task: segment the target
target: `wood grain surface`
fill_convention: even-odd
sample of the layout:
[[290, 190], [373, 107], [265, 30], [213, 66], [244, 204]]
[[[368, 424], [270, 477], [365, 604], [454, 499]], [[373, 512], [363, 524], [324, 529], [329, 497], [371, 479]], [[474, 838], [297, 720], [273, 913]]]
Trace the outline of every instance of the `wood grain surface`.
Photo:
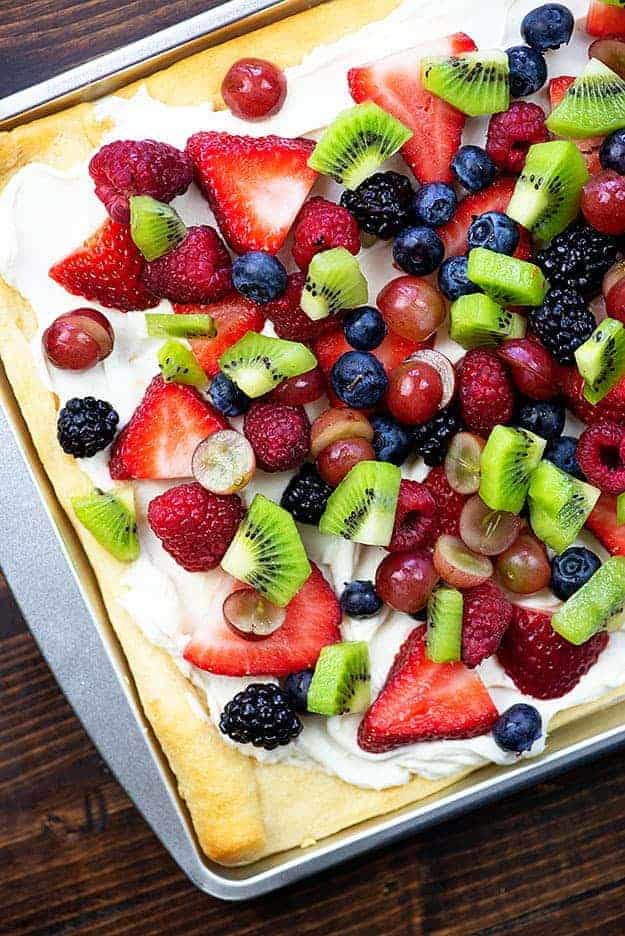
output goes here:
[[[199, 892], [188, 882], [138, 814], [95, 751], [55, 683], [7, 589], [0, 578], [0, 934], [82, 934], [116, 936], [127, 934], [223, 934], [235, 936], [328, 936], [374, 936], [392, 934], [451, 936], [618, 934], [625, 933], [625, 753], [600, 760], [530, 790], [270, 896], [241, 905], [226, 905]], [[0, 93], [7, 93], [208, 7], [206, 0], [19, 0], [0, 0]]]

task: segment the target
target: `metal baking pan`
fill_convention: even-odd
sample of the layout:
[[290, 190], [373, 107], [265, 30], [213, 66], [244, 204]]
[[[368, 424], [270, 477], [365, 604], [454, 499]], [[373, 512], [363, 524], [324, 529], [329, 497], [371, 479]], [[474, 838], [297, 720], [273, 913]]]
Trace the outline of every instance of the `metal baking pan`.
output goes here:
[[[471, 774], [452, 788], [386, 816], [375, 818], [336, 834], [305, 850], [295, 849], [242, 868], [228, 869], [209, 862], [199, 850], [186, 808], [178, 796], [174, 778], [142, 712], [126, 662], [106, 615], [91, 568], [70, 523], [57, 501], [35, 451], [4, 372], [0, 364], [0, 563], [29, 626], [56, 678], [97, 748], [173, 858], [199, 888], [221, 899], [242, 900], [258, 896], [516, 790], [625, 744], [625, 708], [619, 704], [558, 730], [551, 737], [546, 754], [509, 768], [489, 766]], [[233, 0], [224, 5], [0, 102], [0, 126], [11, 126], [114, 89], [179, 58], [309, 6], [316, 1]]]

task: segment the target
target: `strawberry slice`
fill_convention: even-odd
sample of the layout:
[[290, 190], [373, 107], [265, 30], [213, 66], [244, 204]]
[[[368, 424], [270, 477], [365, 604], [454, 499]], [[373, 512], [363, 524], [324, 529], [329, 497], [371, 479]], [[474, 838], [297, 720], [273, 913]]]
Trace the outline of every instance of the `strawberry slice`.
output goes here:
[[586, 30], [589, 35], [599, 37], [621, 37], [625, 35], [625, 9], [617, 6], [604, 3], [599, 0], [591, 0], [586, 23]]
[[559, 77], [552, 78], [549, 83], [549, 93], [551, 108], [554, 109], [560, 104], [569, 88], [574, 82], [576, 79], [572, 76], [557, 76]]
[[257, 641], [250, 641], [236, 634], [221, 616], [207, 617], [202, 628], [194, 633], [184, 651], [184, 658], [199, 668], [214, 673], [229, 676], [281, 676], [314, 666], [323, 647], [340, 641], [341, 608], [334, 592], [314, 564], [311, 576], [287, 606], [284, 624], [269, 636]]
[[154, 307], [161, 301], [145, 288], [140, 279], [146, 262], [131, 238], [128, 226], [120, 224], [109, 219], [78, 249], [51, 267], [48, 275], [70, 293], [101, 304], [106, 307], [123, 311], [142, 310]]
[[[389, 331], [380, 345], [371, 352], [382, 364], [388, 374], [408, 357], [416, 351], [433, 346], [432, 338], [425, 342], [415, 342]], [[328, 379], [333, 366], [340, 357], [347, 352], [354, 350], [348, 343], [341, 327], [336, 330], [320, 336], [313, 343], [313, 351], [323, 372]]]
[[135, 479], [169, 479], [190, 477], [192, 455], [200, 442], [219, 429], [230, 428], [227, 420], [203, 399], [195, 389], [189, 386], [166, 382], [159, 376], [153, 379], [132, 417], [113, 444], [109, 466], [111, 476], [114, 480]]
[[602, 494], [586, 523], [586, 527], [591, 531], [608, 552], [615, 556], [625, 556], [625, 525], [618, 525], [616, 517], [616, 497], [610, 495]]
[[501, 176], [490, 186], [482, 191], [466, 197], [460, 204], [453, 218], [438, 231], [445, 245], [447, 256], [455, 256], [467, 253], [468, 247], [467, 237], [469, 228], [475, 218], [489, 211], [505, 212], [511, 199], [517, 181], [512, 176]]
[[189, 305], [173, 304], [174, 311], [179, 314], [207, 313], [213, 317], [217, 330], [217, 335], [213, 338], [203, 338], [191, 339], [190, 345], [199, 363], [209, 377], [215, 376], [219, 371], [219, 357], [249, 331], [260, 332], [264, 326], [265, 316], [260, 306], [237, 292], [232, 291], [219, 301], [208, 305]]
[[410, 50], [393, 55], [368, 65], [350, 69], [348, 79], [351, 94], [357, 104], [370, 99], [398, 119], [415, 134], [402, 149], [404, 159], [422, 183], [434, 181], [452, 182], [451, 162], [461, 143], [461, 138], [466, 118], [460, 111], [425, 90], [420, 80], [420, 59], [432, 55], [454, 55], [476, 49], [475, 43], [464, 33], [457, 33], [448, 37], [418, 46]]
[[254, 249], [275, 253], [281, 248], [296, 217], [317, 177], [317, 173], [308, 167], [307, 162], [315, 146], [315, 142], [304, 139], [287, 139], [274, 136], [258, 137], [236, 136], [221, 132], [200, 132], [190, 137], [185, 150], [193, 161], [197, 182], [211, 206], [223, 235], [233, 249], [240, 254]]
[[363, 750], [374, 753], [382, 753], [404, 745], [422, 741], [471, 738], [488, 732], [499, 715], [486, 688], [477, 675], [461, 663], [434, 664], [427, 658], [425, 650], [425, 627], [421, 626], [413, 630], [397, 654], [384, 687], [376, 700], [366, 713], [359, 727], [358, 742]]

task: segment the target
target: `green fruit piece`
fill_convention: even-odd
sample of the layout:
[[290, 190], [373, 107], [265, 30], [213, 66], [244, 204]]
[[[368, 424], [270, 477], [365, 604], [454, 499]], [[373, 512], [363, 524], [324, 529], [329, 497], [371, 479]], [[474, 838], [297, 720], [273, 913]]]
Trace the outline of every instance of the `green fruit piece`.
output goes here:
[[617, 496], [616, 506], [617, 524], [620, 526], [625, 525], [625, 493], [624, 493]]
[[452, 304], [450, 312], [450, 337], [467, 350], [479, 347], [497, 347], [504, 339], [524, 337], [526, 327], [526, 322], [522, 315], [504, 309], [485, 294], [469, 294], [461, 297]]
[[453, 437], [444, 462], [445, 474], [452, 489], [459, 493], [467, 495], [477, 493], [480, 485], [481, 469], [481, 455], [485, 444], [482, 438], [467, 432], [459, 432]]
[[625, 329], [620, 321], [612, 318], [606, 318], [599, 325], [588, 340], [575, 350], [575, 357], [579, 372], [584, 378], [584, 396], [590, 403], [595, 404], [602, 400], [619, 381], [625, 373]]
[[593, 509], [599, 497], [600, 493], [598, 489], [569, 475], [545, 459], [540, 464], [531, 477], [529, 491], [530, 523], [538, 538], [549, 547], [559, 554], [573, 544]]
[[165, 337], [185, 338], [202, 337], [211, 338], [218, 334], [213, 317], [207, 314], [179, 314], [145, 313], [147, 335], [154, 338]]
[[555, 631], [572, 644], [579, 645], [583, 644], [599, 631], [608, 627], [617, 618], [621, 617], [625, 608], [625, 557], [610, 557], [581, 588], [567, 600], [563, 606], [553, 615], [551, 623]]
[[431, 661], [437, 663], [455, 662], [461, 660], [461, 649], [463, 614], [463, 596], [458, 590], [445, 586], [440, 586], [433, 591], [428, 602], [427, 613], [426, 655]]
[[507, 55], [499, 50], [489, 51], [468, 52], [456, 57], [422, 59], [421, 76], [424, 87], [433, 94], [441, 98], [469, 116], [491, 115], [508, 109], [510, 100], [509, 79], [509, 63]]
[[314, 321], [321, 319], [344, 309], [352, 309], [367, 303], [368, 299], [368, 286], [357, 259], [345, 248], [339, 247], [316, 254], [310, 264], [301, 298], [301, 308], [310, 319]]
[[315, 170], [331, 177], [349, 189], [354, 189], [412, 138], [412, 131], [373, 102], [368, 101], [342, 112], [322, 135], [308, 161], [308, 165]]
[[587, 138], [607, 135], [625, 126], [625, 82], [619, 75], [598, 59], [592, 58], [582, 73], [567, 91], [561, 102], [552, 112], [546, 122], [547, 128], [556, 135], [571, 139]]
[[548, 289], [548, 284], [540, 268], [534, 264], [482, 248], [477, 248], [470, 251], [468, 263], [468, 278], [500, 306], [525, 306], [536, 307], [541, 305]]
[[170, 339], [161, 346], [158, 352], [158, 361], [162, 376], [166, 382], [172, 382], [199, 387], [207, 383], [208, 378], [190, 349], [175, 339]]
[[507, 210], [508, 216], [531, 231], [538, 242], [547, 243], [568, 226], [578, 216], [582, 190], [589, 177], [582, 154], [574, 143], [565, 141], [554, 141], [531, 146], [522, 172], [516, 184], [515, 189]]
[[132, 493], [131, 488], [127, 494], [120, 491], [106, 493], [95, 488], [91, 494], [72, 498], [71, 503], [77, 518], [101, 546], [115, 558], [122, 562], [131, 562], [138, 558], [140, 550]]
[[401, 477], [401, 469], [387, 462], [364, 461], [355, 465], [330, 496], [319, 524], [319, 532], [339, 536], [352, 541], [368, 545], [387, 546], [392, 537]]
[[133, 241], [147, 261], [155, 260], [171, 251], [183, 241], [187, 232], [186, 226], [177, 213], [171, 206], [158, 201], [150, 196], [138, 195], [129, 197], [130, 211], [130, 233]]
[[305, 373], [316, 367], [317, 361], [314, 355], [304, 344], [265, 336], [255, 332], [248, 332], [245, 336], [229, 348], [219, 359], [220, 368], [248, 397], [257, 398], [269, 392], [286, 379]]
[[309, 711], [329, 717], [342, 714], [363, 712], [369, 707], [371, 700], [371, 676], [368, 644], [364, 641], [359, 642], [344, 642], [327, 646], [321, 650], [307, 694], [307, 707]]
[[539, 464], [546, 446], [546, 440], [527, 430], [498, 425], [491, 432], [481, 456], [481, 477], [479, 493], [483, 502], [493, 510], [519, 514], [526, 500], [532, 474]]
[[268, 600], [279, 607], [285, 607], [309, 578], [311, 569], [299, 532], [290, 513], [260, 494], [256, 494], [221, 563], [222, 569], [235, 578], [248, 584]]

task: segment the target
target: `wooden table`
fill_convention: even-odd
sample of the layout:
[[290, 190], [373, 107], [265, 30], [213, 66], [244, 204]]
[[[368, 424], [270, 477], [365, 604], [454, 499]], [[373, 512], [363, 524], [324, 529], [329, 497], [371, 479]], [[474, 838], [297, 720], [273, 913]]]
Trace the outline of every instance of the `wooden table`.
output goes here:
[[[355, 861], [274, 895], [243, 905], [227, 905], [201, 894], [185, 879], [110, 774], [59, 691], [4, 583], [0, 581], [0, 934], [182, 934], [299, 934], [303, 936], [397, 934], [449, 936], [520, 934], [567, 936], [576, 932], [610, 934], [625, 933], [625, 753], [606, 758], [370, 856]], [[206, 8], [205, 0], [6, 0], [0, 0], [0, 94], [5, 94]]]

